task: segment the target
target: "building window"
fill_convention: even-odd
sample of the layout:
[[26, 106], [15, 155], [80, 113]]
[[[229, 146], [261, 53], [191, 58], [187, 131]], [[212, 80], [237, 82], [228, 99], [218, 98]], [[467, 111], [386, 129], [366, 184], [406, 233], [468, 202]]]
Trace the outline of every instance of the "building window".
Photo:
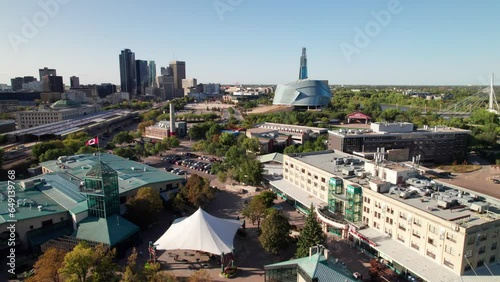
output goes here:
[[416, 218], [414, 218], [413, 223], [417, 226], [421, 227], [421, 220]]
[[467, 240], [468, 240], [467, 243], [467, 245], [471, 245], [474, 244], [475, 240], [475, 236], [471, 235], [470, 235]]
[[451, 246], [445, 245], [445, 252], [452, 255], [455, 255], [455, 251], [454, 250]]
[[294, 165], [292, 164], [289, 165], [291, 166], [289, 167], [294, 168]]
[[426, 254], [428, 254], [426, 255], [432, 258], [435, 259], [436, 255], [432, 252], [433, 251], [427, 250]]
[[412, 242], [411, 245], [411, 247], [417, 250], [419, 250], [419, 245], [414, 242]]
[[397, 235], [398, 240], [404, 243], [405, 242], [404, 235], [402, 235], [398, 233], [398, 237]]
[[451, 262], [451, 261], [446, 258], [444, 260], [444, 265], [452, 269], [454, 268], [454, 266]]
[[420, 235], [418, 230], [414, 229], [412, 231], [413, 236], [418, 237], [416, 238], [421, 238], [421, 235]]
[[495, 262], [496, 256], [494, 255], [493, 254], [490, 258], [489, 262], [491, 263]]
[[487, 240], [487, 234], [485, 233], [481, 234], [479, 234], [478, 237], [479, 241], [482, 242]]
[[484, 265], [484, 261], [483, 260], [479, 260], [477, 263], [476, 267], [480, 267]]
[[429, 225], [429, 231], [432, 233], [437, 234], [438, 232], [437, 228], [435, 226], [431, 225]]
[[326, 183], [326, 179], [322, 177], [321, 180], [321, 182]]
[[305, 169], [303, 167], [301, 170], [302, 173], [305, 173]]
[[30, 225], [30, 230], [32, 230], [34, 228], [33, 225]]
[[452, 233], [448, 232], [447, 233], [447, 238], [446, 236], [447, 240], [448, 240], [454, 243], [458, 242], [456, 240], [456, 235]]
[[485, 246], [481, 246], [478, 251], [479, 254], [483, 254], [485, 251]]
[[403, 223], [399, 223], [399, 229], [404, 230], [402, 231], [406, 231], [406, 228], [404, 224]]
[[406, 213], [400, 212], [400, 218], [404, 220], [407, 220], [407, 216]]
[[497, 242], [493, 242], [491, 246], [491, 250], [496, 250], [497, 248]]
[[435, 243], [433, 238], [428, 238], [428, 243], [434, 246], [435, 246]]

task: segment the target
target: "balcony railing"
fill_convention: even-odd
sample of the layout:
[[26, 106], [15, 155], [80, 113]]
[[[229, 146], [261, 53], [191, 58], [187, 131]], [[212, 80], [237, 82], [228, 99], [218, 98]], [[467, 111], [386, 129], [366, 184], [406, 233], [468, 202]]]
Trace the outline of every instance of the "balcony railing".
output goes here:
[[346, 228], [347, 226], [347, 221], [340, 219], [335, 218], [327, 214], [328, 213], [323, 210], [326, 208], [321, 207], [317, 207], [317, 209], [316, 210], [320, 219], [325, 219], [333, 223], [338, 227], [342, 226], [342, 228]]

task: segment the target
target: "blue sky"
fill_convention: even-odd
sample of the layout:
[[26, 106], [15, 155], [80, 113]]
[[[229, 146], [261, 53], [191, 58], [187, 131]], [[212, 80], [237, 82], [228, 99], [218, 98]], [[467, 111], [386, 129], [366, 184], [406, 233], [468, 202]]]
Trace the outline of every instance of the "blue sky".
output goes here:
[[[123, 48], [130, 48], [136, 55], [136, 59], [155, 60], [158, 69], [174, 59], [186, 61], [187, 76], [198, 78], [198, 82], [245, 83], [282, 83], [297, 80], [301, 47], [307, 47], [310, 79], [328, 79], [331, 84], [410, 84], [414, 85], [485, 84], [491, 71], [500, 75], [500, 1], [492, 0], [475, 1], [455, 0], [301, 0], [147, 0], [143, 1], [121, 0], [40, 0], [34, 1], [0, 0], [0, 28], [1, 42], [0, 83], [10, 84], [10, 77], [30, 75], [38, 77], [38, 69], [45, 66], [56, 69], [68, 85], [70, 76], [78, 75], [82, 84], [111, 82], [119, 85], [119, 66], [118, 55]], [[49, 13], [44, 10], [42, 3], [51, 3]], [[26, 26], [32, 24], [36, 31], [30, 33]]]

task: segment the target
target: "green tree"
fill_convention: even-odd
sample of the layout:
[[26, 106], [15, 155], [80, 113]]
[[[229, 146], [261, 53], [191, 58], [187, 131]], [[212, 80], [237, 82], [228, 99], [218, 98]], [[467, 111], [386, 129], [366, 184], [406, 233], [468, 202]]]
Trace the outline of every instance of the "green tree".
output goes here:
[[272, 207], [274, 204], [274, 200], [277, 199], [277, 195], [274, 192], [270, 191], [264, 191], [254, 197], [262, 198], [263, 199], [266, 206], [268, 208]]
[[102, 244], [100, 244], [95, 247], [95, 253], [96, 259], [95, 264], [92, 270], [92, 282], [117, 282], [121, 280], [121, 276], [117, 274], [118, 266], [113, 261], [116, 255], [116, 249], [108, 250], [110, 249]]
[[184, 186], [180, 190], [180, 195], [186, 202], [195, 207], [199, 207], [209, 202], [215, 197], [215, 190], [209, 187], [209, 181], [202, 177], [194, 173], [188, 180]]
[[148, 120], [146, 121], [140, 122], [138, 125], [138, 126], [137, 130], [142, 133], [144, 133], [146, 127], [148, 127], [155, 124], [154, 120]]
[[245, 138], [243, 141], [241, 146], [247, 151], [248, 151], [252, 153], [259, 153], [260, 149], [260, 144], [258, 139], [256, 138]]
[[243, 209], [242, 213], [245, 217], [250, 219], [254, 225], [256, 221], [259, 229], [260, 223], [262, 219], [265, 215], [267, 210], [266, 199], [263, 197], [258, 197], [256, 196], [251, 199], [247, 206]]
[[128, 219], [142, 228], [146, 227], [157, 220], [159, 213], [163, 207], [162, 201], [159, 192], [150, 187], [143, 187], [138, 190], [135, 196], [131, 197], [126, 203], [127, 213], [126, 211], [126, 216]]
[[133, 149], [126, 147], [118, 147], [120, 148], [115, 148], [112, 153], [123, 158], [132, 159], [136, 158], [135, 157], [135, 153]]
[[262, 232], [260, 236], [259, 235], [259, 240], [266, 251], [271, 253], [276, 254], [282, 249], [287, 246], [289, 237], [290, 229], [290, 225], [287, 218], [281, 212], [274, 209], [271, 209], [270, 213], [264, 220], [262, 224]]
[[38, 259], [33, 267], [35, 271], [34, 275], [26, 280], [26, 282], [42, 282], [49, 281], [58, 282], [62, 282], [63, 280], [59, 271], [63, 264], [66, 252], [62, 250], [53, 247], [46, 250]]
[[121, 131], [115, 135], [113, 139], [113, 143], [118, 144], [129, 143], [133, 142], [134, 138], [129, 132], [125, 131]]
[[72, 282], [72, 281], [85, 282], [89, 273], [89, 271], [96, 261], [96, 256], [94, 250], [85, 243], [80, 243], [70, 252], [65, 255], [63, 265], [59, 272], [65, 277], [66, 277], [65, 281]]
[[36, 144], [32, 147], [32, 153], [34, 158], [39, 159], [42, 154], [51, 149], [64, 149], [64, 145], [62, 141], [60, 140], [51, 140], [53, 141], [43, 142]]
[[236, 177], [238, 181], [243, 182], [250, 185], [261, 185], [263, 178], [263, 165], [260, 161], [253, 159], [247, 159], [239, 164], [239, 169], [236, 170]]
[[140, 281], [142, 277], [142, 273], [141, 271], [137, 269], [137, 252], [135, 247], [134, 247], [131, 254], [128, 258], [127, 261], [127, 265], [126, 265], [124, 274], [123, 279], [124, 282], [131, 282]]
[[307, 256], [309, 253], [309, 248], [320, 244], [324, 244], [325, 239], [325, 235], [322, 230], [319, 222], [317, 221], [315, 212], [312, 204], [310, 208], [311, 213], [306, 217], [305, 225], [303, 229], [301, 230], [300, 235], [298, 239], [297, 248], [295, 256], [298, 258]]

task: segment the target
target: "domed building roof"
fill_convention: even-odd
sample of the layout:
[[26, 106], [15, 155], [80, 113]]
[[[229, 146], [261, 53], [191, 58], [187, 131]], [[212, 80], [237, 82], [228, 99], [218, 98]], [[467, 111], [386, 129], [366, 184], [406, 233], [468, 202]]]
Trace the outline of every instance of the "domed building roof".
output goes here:
[[321, 106], [327, 106], [332, 96], [329, 87], [325, 81], [317, 80], [310, 80], [306, 79], [279, 85], [277, 86], [273, 102], [274, 105], [299, 106], [316, 107]]
[[80, 103], [70, 100], [66, 99], [62, 99], [57, 101], [51, 105], [51, 108], [60, 108], [58, 109], [65, 108], [70, 108], [79, 107], [80, 105]]

